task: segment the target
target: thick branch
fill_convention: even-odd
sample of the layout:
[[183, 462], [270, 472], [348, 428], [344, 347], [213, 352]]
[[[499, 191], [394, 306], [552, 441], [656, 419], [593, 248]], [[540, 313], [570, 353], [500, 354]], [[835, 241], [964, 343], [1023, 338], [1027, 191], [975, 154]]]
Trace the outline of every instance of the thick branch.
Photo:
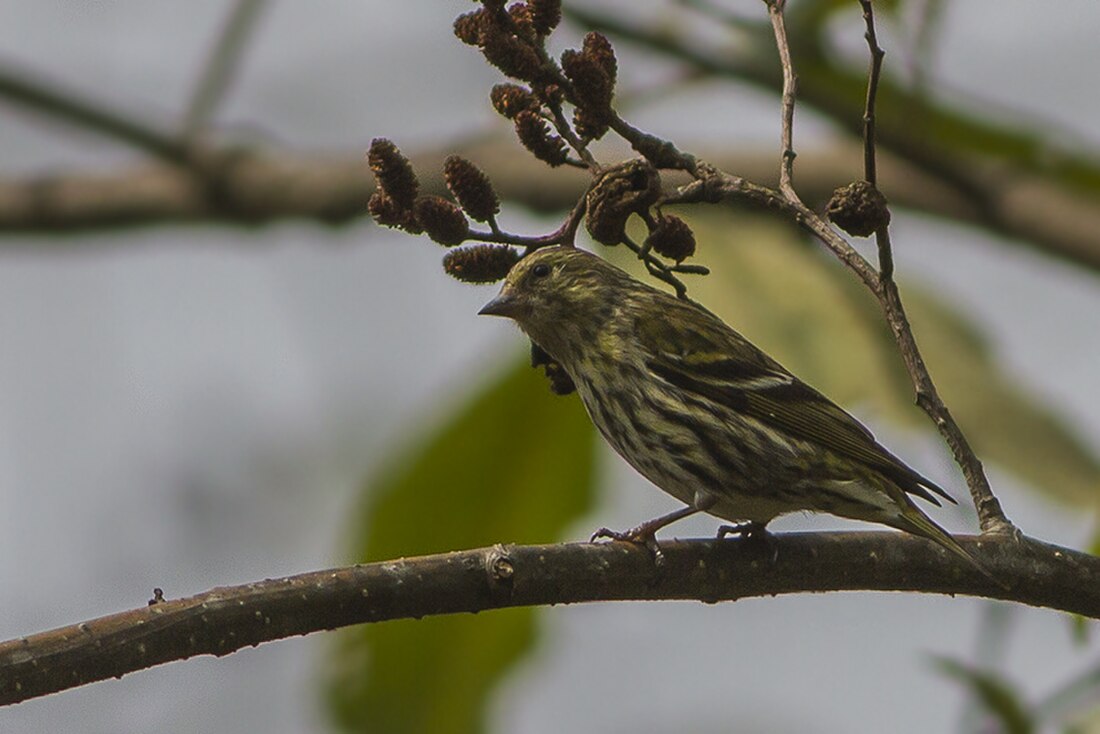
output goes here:
[[67, 175], [15, 182], [0, 182], [0, 231], [48, 233], [183, 222], [252, 224], [290, 218], [299, 218], [336, 223], [364, 215], [373, 186], [370, 173], [360, 156], [337, 159], [263, 156], [244, 154], [223, 157], [200, 177], [178, 166], [146, 166], [115, 175]]
[[[0, 180], [0, 237], [14, 233], [53, 233], [178, 223], [260, 223], [295, 218], [327, 222], [345, 221], [362, 216], [374, 184], [359, 154], [306, 156], [280, 151], [241, 156], [234, 167], [222, 171], [221, 190], [233, 192], [233, 199], [213, 207], [193, 175], [179, 166], [144, 166], [107, 174], [61, 174], [35, 178]], [[1046, 185], [1021, 181], [1004, 202], [1005, 219], [1000, 230], [1049, 252], [1100, 272], [1100, 209]], [[446, 154], [457, 152], [475, 161], [489, 175], [501, 196], [539, 211], [559, 212], [572, 207], [591, 179], [581, 171], [563, 170], [547, 177], [544, 165], [533, 159], [515, 156], [513, 142], [501, 140], [489, 144], [457, 146], [445, 152], [426, 152], [412, 159], [427, 193], [446, 194], [438, 172]], [[879, 184], [890, 191], [892, 203], [965, 223], [985, 225], [984, 214], [950, 186], [904, 161], [878, 153]], [[799, 154], [799, 191], [810, 204], [827, 201], [838, 181], [851, 180], [858, 169], [859, 151], [851, 144], [838, 143], [830, 149], [803, 151]], [[773, 154], [757, 151], [705, 151], [702, 157], [723, 170], [734, 171], [746, 179], [774, 186], [778, 181]]]
[[736, 541], [678, 541], [663, 543], [664, 564], [655, 566], [648, 551], [626, 543], [505, 546], [359, 565], [214, 590], [188, 598], [167, 601], [0, 644], [0, 705], [17, 702], [200, 654], [221, 656], [263, 642], [361, 623], [512, 607], [615, 600], [696, 600], [709, 603], [790, 593], [863, 590], [904, 591], [989, 597], [1100, 618], [1100, 558], [1031, 540], [958, 537], [959, 543], [1006, 585], [1004, 589], [922, 539], [886, 532], [783, 534], [766, 546]]

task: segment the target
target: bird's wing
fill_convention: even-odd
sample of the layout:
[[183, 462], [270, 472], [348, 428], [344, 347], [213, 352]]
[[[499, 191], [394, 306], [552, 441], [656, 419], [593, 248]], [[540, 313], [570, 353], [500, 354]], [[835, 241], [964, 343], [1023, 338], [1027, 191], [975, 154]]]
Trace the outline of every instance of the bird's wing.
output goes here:
[[820, 393], [796, 378], [776, 361], [708, 312], [677, 302], [678, 307], [691, 310], [683, 313], [669, 313], [666, 319], [637, 322], [637, 335], [647, 353], [646, 366], [656, 376], [683, 390], [755, 419], [781, 432], [818, 444], [844, 457], [881, 473], [893, 480], [906, 491], [939, 505], [934, 493], [954, 503], [954, 499], [941, 488], [906, 465], [877, 442], [871, 432], [852, 416]]

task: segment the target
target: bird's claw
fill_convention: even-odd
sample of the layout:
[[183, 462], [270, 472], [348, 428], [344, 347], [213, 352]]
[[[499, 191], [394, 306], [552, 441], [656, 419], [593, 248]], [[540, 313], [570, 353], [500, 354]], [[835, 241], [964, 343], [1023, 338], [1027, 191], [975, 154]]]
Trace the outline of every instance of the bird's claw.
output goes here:
[[761, 523], [753, 521], [747, 521], [734, 524], [728, 524], [719, 526], [717, 533], [717, 539], [723, 539], [729, 536], [734, 535], [746, 540], [753, 539], [760, 539], [769, 535], [765, 525]]
[[735, 535], [740, 541], [762, 544], [771, 554], [771, 559], [774, 564], [778, 558], [778, 548], [771, 533], [766, 528], [765, 524], [753, 521], [749, 521], [728, 525], [722, 525], [718, 528], [716, 537], [720, 540]]
[[652, 555], [656, 565], [663, 565], [665, 559], [657, 541], [653, 530], [643, 525], [624, 531], [615, 531], [603, 526], [592, 534], [589, 542], [595, 542], [599, 539], [604, 538], [616, 541], [625, 542], [645, 547]]

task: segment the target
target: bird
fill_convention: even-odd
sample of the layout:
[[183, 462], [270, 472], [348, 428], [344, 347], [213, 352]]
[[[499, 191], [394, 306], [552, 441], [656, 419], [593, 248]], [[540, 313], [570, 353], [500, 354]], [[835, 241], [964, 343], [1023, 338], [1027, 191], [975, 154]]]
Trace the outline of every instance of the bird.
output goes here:
[[814, 512], [882, 524], [932, 541], [989, 576], [985, 568], [946, 531], [920, 510], [913, 496], [940, 507], [940, 500], [957, 503], [942, 487], [918, 473], [880, 444], [863, 424], [700, 305], [649, 286], [599, 256], [574, 246], [558, 245], [533, 250], [511, 268], [499, 292], [478, 314], [509, 318], [568, 374], [594, 425], [613, 449], [644, 477], [685, 506], [622, 533], [601, 529], [596, 535], [645, 544], [659, 554], [655, 532], [677, 520], [702, 511], [735, 524], [719, 531], [766, 537], [766, 525], [778, 516], [799, 512]]

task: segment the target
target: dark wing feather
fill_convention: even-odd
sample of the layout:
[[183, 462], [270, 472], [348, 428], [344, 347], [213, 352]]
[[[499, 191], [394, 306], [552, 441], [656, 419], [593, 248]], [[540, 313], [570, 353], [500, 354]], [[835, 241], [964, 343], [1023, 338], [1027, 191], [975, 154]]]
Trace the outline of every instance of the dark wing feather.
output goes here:
[[670, 318], [637, 323], [637, 334], [648, 355], [646, 364], [653, 374], [682, 389], [756, 419], [784, 433], [821, 445], [842, 456], [885, 475], [906, 491], [939, 505], [933, 493], [953, 503], [954, 499], [941, 488], [912, 469], [879, 444], [869, 430], [848, 413], [820, 393], [796, 378], [777, 362], [708, 312], [685, 303], [676, 302], [670, 308], [689, 309], [690, 313], [668, 314]]

